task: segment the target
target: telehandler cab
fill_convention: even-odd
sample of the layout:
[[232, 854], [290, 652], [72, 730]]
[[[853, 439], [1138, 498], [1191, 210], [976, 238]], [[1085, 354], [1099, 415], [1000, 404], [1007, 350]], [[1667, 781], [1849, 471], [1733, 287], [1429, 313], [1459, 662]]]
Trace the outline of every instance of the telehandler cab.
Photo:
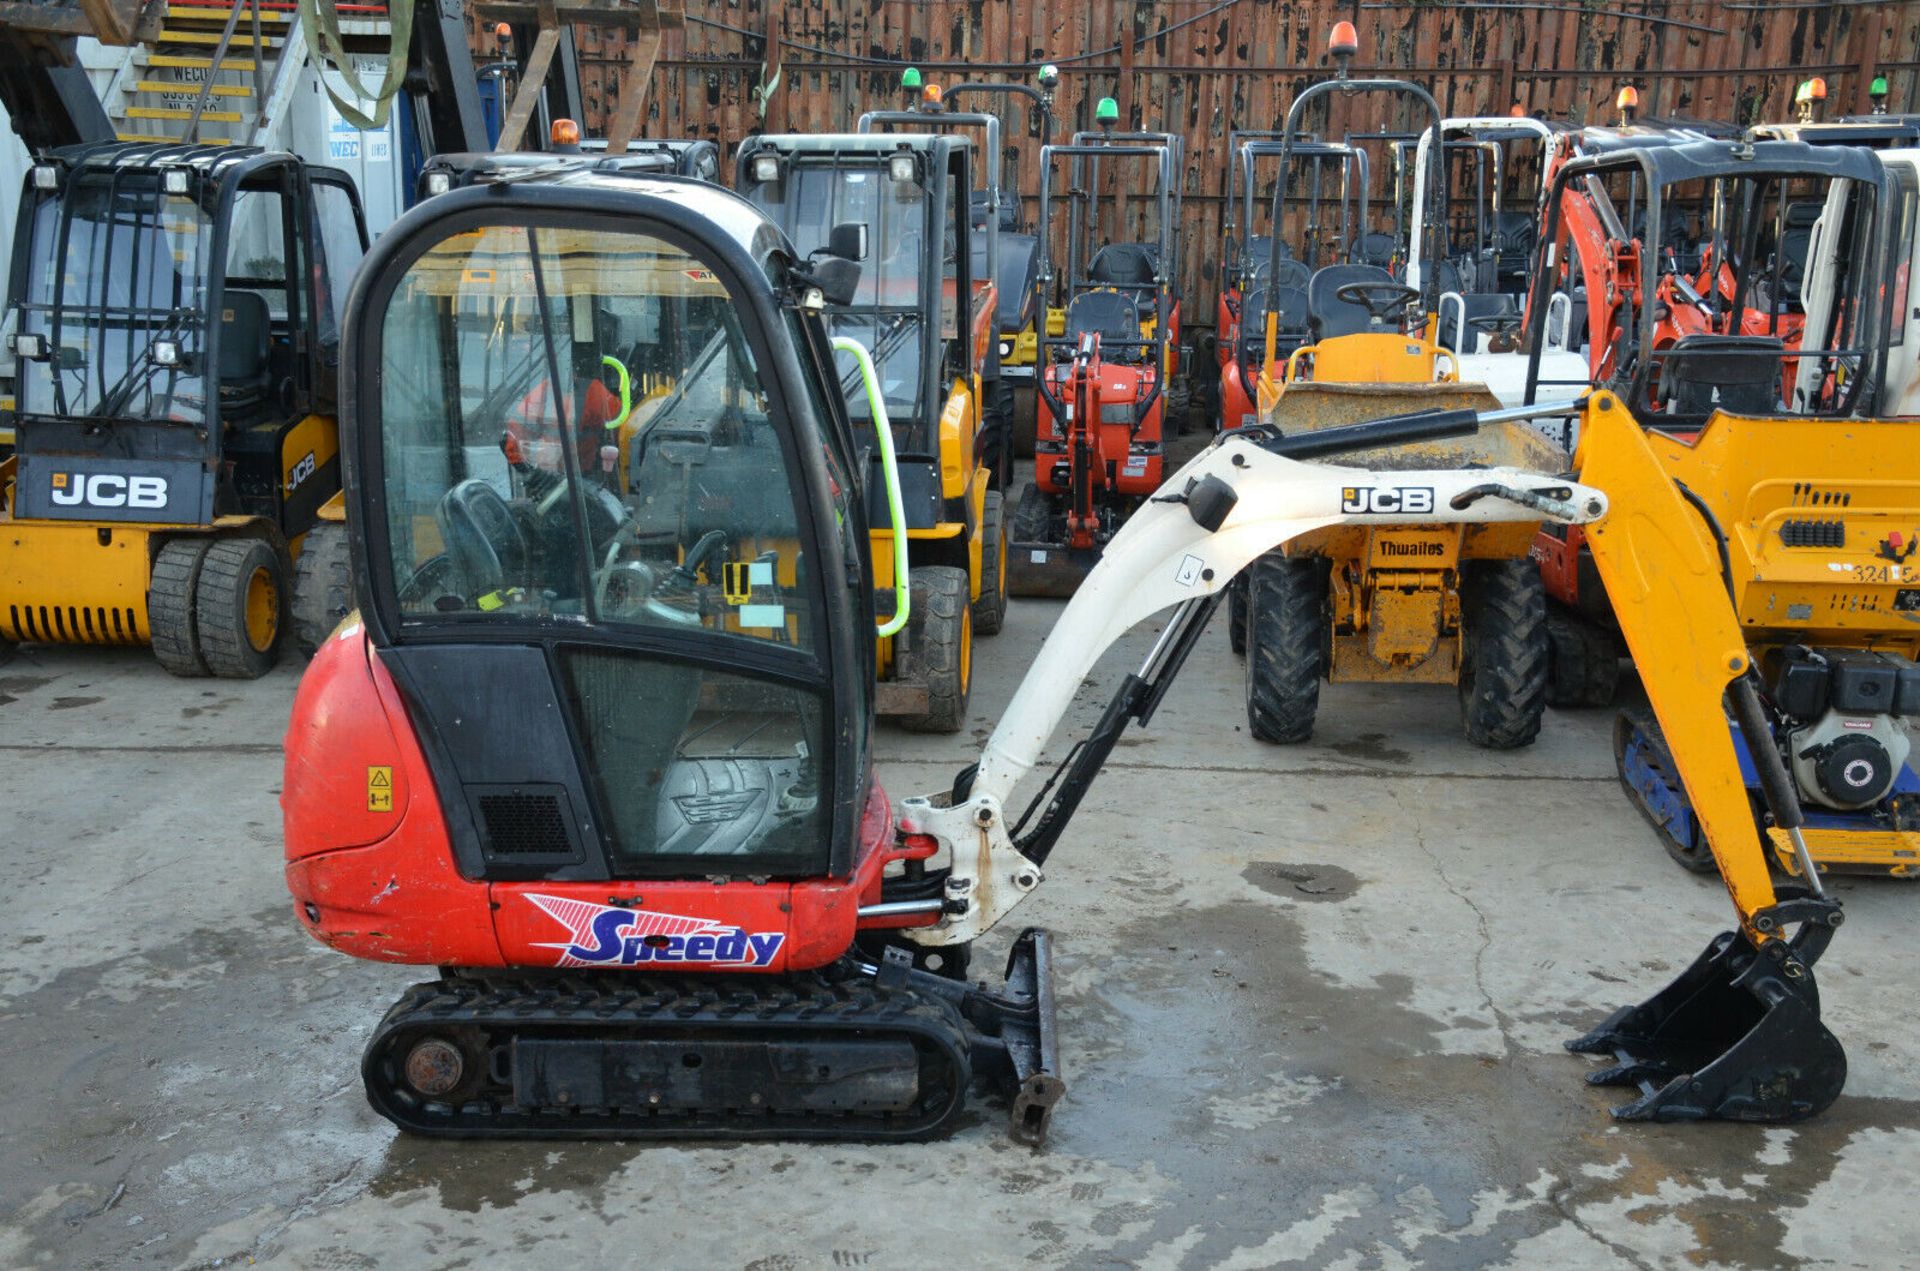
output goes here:
[[173, 674], [254, 678], [271, 668], [288, 627], [319, 625], [327, 588], [293, 583], [294, 558], [313, 554], [345, 567], [336, 421], [339, 325], [347, 284], [368, 242], [358, 196], [347, 175], [285, 154], [248, 147], [104, 143], [55, 150], [35, 159], [22, 194], [9, 296], [17, 373], [16, 452], [0, 468], [0, 641], [149, 645]]
[[[978, 150], [967, 135], [874, 133], [857, 135], [760, 136], [744, 141], [737, 157], [736, 187], [775, 221], [806, 257], [825, 254], [840, 226], [862, 238], [866, 251], [857, 288], [845, 300], [827, 299], [828, 329], [868, 346], [886, 399], [899, 457], [898, 488], [914, 549], [916, 594], [909, 609], [888, 538], [880, 534], [873, 544], [873, 574], [895, 617], [877, 643], [881, 713], [916, 731], [956, 732], [964, 725], [970, 696], [975, 636], [996, 634], [1004, 623], [1007, 595], [1005, 513], [981, 448], [983, 381], [996, 335], [997, 297], [990, 277], [974, 277], [969, 193]], [[859, 368], [842, 357], [842, 388], [866, 422]], [[866, 482], [876, 523], [887, 519], [885, 483]], [[863, 428], [860, 465], [881, 462]]]
[[[1676, 722], [1752, 693], [1713, 543], [1616, 399], [1601, 393], [1586, 405], [1581, 481], [1500, 468], [1373, 472], [1300, 460], [1459, 434], [1519, 413], [1432, 412], [1287, 438], [1256, 428], [1220, 437], [1129, 519], [1071, 601], [978, 758], [935, 794], [891, 802], [872, 771], [876, 606], [865, 487], [892, 472], [888, 391], [858, 342], [830, 339], [821, 313], [858, 289], [857, 234], [830, 235], [835, 252], [801, 254], [757, 208], [726, 190], [683, 180], [557, 170], [450, 192], [411, 211], [379, 242], [354, 290], [347, 322], [345, 474], [360, 612], [327, 641], [301, 682], [286, 740], [285, 855], [296, 920], [318, 940], [353, 956], [440, 969], [402, 996], [374, 1031], [361, 1070], [372, 1106], [409, 1132], [456, 1137], [918, 1139], [950, 1128], [976, 1078], [1010, 1093], [1015, 1135], [1037, 1142], [1062, 1091], [1047, 933], [1018, 937], [1004, 988], [966, 983], [966, 950], [1037, 888], [1074, 812], [1129, 723], [1149, 721], [1237, 572], [1280, 541], [1339, 524], [1559, 520], [1587, 522], [1658, 713]], [[1794, 1120], [1827, 1107], [1844, 1081], [1844, 1054], [1820, 1021], [1811, 967], [1840, 918], [1837, 903], [1773, 890], [1726, 733], [1690, 732], [1676, 752], [1740, 918], [1673, 986], [1574, 1044], [1618, 1059], [1588, 1079], [1643, 1087], [1622, 1117]], [[616, 328], [678, 374], [658, 413], [610, 441], [567, 408], [567, 372]], [[1136, 622], [1172, 608], [1156, 647], [1021, 815], [1013, 802], [1104, 649]], [[861, 366], [861, 414], [847, 409], [831, 359], [836, 347]], [[528, 397], [540, 398], [552, 446], [515, 445]], [[1435, 509], [1414, 515], [1355, 494], [1418, 491]], [[888, 546], [918, 551], [893, 501]], [[857, 433], [870, 427], [881, 459], [862, 463]]]

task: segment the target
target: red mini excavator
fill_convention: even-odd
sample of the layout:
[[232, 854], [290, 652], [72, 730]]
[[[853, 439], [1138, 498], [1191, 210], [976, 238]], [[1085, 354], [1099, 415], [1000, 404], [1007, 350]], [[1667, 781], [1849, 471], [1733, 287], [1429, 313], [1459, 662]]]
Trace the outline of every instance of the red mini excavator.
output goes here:
[[[966, 982], [967, 950], [1039, 886], [1051, 852], [1126, 727], [1150, 719], [1238, 571], [1280, 542], [1325, 525], [1561, 520], [1596, 523], [1603, 564], [1626, 558], [1654, 582], [1624, 610], [1630, 631], [1695, 623], [1651, 674], [1662, 716], [1717, 699], [1731, 676], [1714, 623], [1732, 624], [1707, 545], [1673, 527], [1689, 514], [1668, 482], [1655, 482], [1615, 530], [1598, 489], [1510, 468], [1375, 472], [1290, 459], [1434, 438], [1488, 422], [1446, 410], [1282, 439], [1257, 428], [1223, 437], [1133, 513], [1065, 609], [979, 758], [936, 795], [891, 801], [874, 778], [875, 630], [919, 604], [886, 406], [898, 347], [884, 322], [874, 349], [827, 338], [821, 313], [854, 295], [868, 244], [858, 225], [837, 225], [806, 259], [754, 205], [714, 185], [579, 166], [462, 188], [423, 203], [384, 234], [357, 279], [345, 324], [344, 479], [357, 609], [323, 643], [301, 683], [286, 739], [285, 868], [297, 919], [316, 939], [351, 956], [438, 969], [405, 992], [374, 1029], [361, 1068], [371, 1105], [409, 1132], [457, 1137], [916, 1139], [949, 1128], [977, 1078], [1010, 1096], [1015, 1136], [1037, 1142], [1061, 1093], [1047, 935], [1021, 934], [999, 987]], [[1730, 824], [1721, 802], [1701, 809], [1725, 860], [1742, 921], [1668, 993], [1580, 1041], [1620, 1057], [1599, 1079], [1660, 1084], [1623, 1116], [1791, 1119], [1816, 1112], [1838, 1094], [1845, 1058], [1819, 1020], [1809, 965], [1825, 940], [1782, 940], [1782, 927], [1825, 921], [1832, 907], [1777, 905], [1742, 791]], [[1021, 814], [1013, 801], [1097, 659], [1125, 630], [1166, 610], [1154, 650]], [[645, 393], [617, 418], [589, 408], [573, 371], [612, 358]], [[890, 525], [900, 596], [876, 597], [868, 520]], [[1690, 787], [1731, 780], [1732, 754], [1675, 745]], [[1633, 487], [1639, 430], [1602, 423], [1616, 484]], [[836, 351], [857, 363], [873, 434], [856, 432], [834, 368]], [[511, 418], [560, 443], [541, 449], [501, 445]]]

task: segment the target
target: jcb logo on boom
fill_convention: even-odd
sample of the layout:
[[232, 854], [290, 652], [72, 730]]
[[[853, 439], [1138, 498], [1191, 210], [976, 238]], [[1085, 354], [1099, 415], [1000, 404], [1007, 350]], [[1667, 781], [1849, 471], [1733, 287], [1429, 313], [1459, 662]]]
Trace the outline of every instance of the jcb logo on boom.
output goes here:
[[95, 474], [55, 472], [52, 476], [51, 500], [55, 505], [112, 508], [164, 509], [168, 501], [168, 481], [159, 476], [123, 476], [109, 473]]
[[1434, 490], [1430, 487], [1343, 487], [1341, 510], [1347, 513], [1373, 514], [1431, 513], [1435, 506]]

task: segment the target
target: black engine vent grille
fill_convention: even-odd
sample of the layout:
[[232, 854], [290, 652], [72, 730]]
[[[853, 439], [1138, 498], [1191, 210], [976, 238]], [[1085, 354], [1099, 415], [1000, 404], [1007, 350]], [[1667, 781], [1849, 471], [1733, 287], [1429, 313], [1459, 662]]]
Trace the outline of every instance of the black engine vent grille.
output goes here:
[[568, 797], [564, 786], [531, 783], [523, 785], [469, 785], [466, 789], [482, 832], [485, 856], [491, 861], [515, 863], [558, 865], [583, 859]]
[[1843, 548], [1845, 544], [1845, 522], [1839, 519], [1804, 519], [1783, 521], [1779, 531], [1782, 544], [1786, 547]]

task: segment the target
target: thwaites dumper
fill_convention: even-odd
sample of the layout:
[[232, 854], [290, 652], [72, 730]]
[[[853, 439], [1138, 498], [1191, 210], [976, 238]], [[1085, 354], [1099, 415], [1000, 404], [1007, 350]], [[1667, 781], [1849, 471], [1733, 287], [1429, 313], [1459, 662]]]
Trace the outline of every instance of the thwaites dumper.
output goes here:
[[[1065, 302], [1065, 329], [1041, 342], [1034, 480], [1022, 490], [1013, 516], [1008, 585], [1017, 595], [1070, 595], [1129, 513], [1163, 480], [1170, 380], [1177, 371], [1177, 207], [1173, 195], [1178, 173], [1178, 145], [1168, 135], [1106, 133], [1079, 133], [1071, 143], [1043, 149], [1040, 190], [1041, 264], [1036, 276], [1037, 308], [1056, 287], [1048, 231], [1055, 207], [1055, 164], [1069, 166], [1067, 254], [1057, 287]], [[1099, 219], [1094, 202], [1104, 168], [1153, 172], [1157, 241], [1093, 243]], [[1151, 143], [1130, 140], [1134, 135], [1155, 137]]]
[[326, 585], [293, 584], [294, 557], [311, 551], [345, 569], [335, 409], [340, 309], [367, 240], [357, 193], [345, 174], [255, 148], [111, 143], [56, 150], [38, 158], [28, 174], [16, 236], [10, 294], [17, 375], [17, 452], [0, 469], [0, 641], [150, 645], [163, 667], [178, 675], [260, 676], [274, 664], [283, 632], [329, 605]]
[[[950, 1129], [977, 1079], [1009, 1096], [1015, 1135], [1036, 1142], [1063, 1092], [1047, 935], [1016, 938], [1003, 987], [967, 984], [968, 950], [1035, 890], [1093, 780], [1130, 723], [1150, 720], [1239, 569], [1281, 541], [1327, 523], [1406, 520], [1408, 512], [1349, 512], [1351, 488], [1430, 490], [1445, 521], [1559, 518], [1592, 523], [1602, 569], [1651, 580], [1621, 610], [1631, 639], [1645, 643], [1655, 708], [1674, 719], [1745, 684], [1712, 546], [1670, 481], [1646, 478], [1645, 440], [1603, 394], [1582, 439], [1586, 464], [1629, 495], [1614, 507], [1597, 487], [1508, 469], [1371, 472], [1301, 463], [1296, 456], [1471, 430], [1487, 420], [1443, 413], [1283, 439], [1255, 429], [1221, 437], [1129, 520], [1061, 616], [977, 761], [932, 795], [890, 801], [873, 774], [876, 602], [865, 484], [894, 472], [884, 377], [857, 341], [830, 343], [821, 311], [854, 298], [861, 236], [850, 223], [810, 260], [738, 195], [702, 183], [560, 169], [458, 190], [418, 206], [382, 237], [355, 287], [347, 320], [344, 471], [359, 614], [329, 638], [302, 680], [287, 734], [284, 853], [296, 920], [319, 941], [352, 956], [439, 969], [403, 994], [374, 1029], [360, 1068], [370, 1103], [408, 1132], [454, 1137], [916, 1139]], [[1820, 1021], [1810, 968], [1836, 924], [1837, 906], [1774, 893], [1724, 733], [1678, 754], [1726, 871], [1740, 919], [1669, 989], [1576, 1042], [1611, 1059], [1589, 1079], [1650, 1086], [1621, 1116], [1795, 1120], [1828, 1106], [1844, 1081], [1844, 1053]], [[1166, 631], [1024, 816], [1013, 802], [1102, 653], [1132, 625], [1165, 610]], [[611, 339], [676, 385], [647, 418], [608, 431], [575, 406], [570, 367], [598, 358]], [[865, 464], [831, 358], [853, 358], [880, 462]], [[911, 547], [899, 499], [885, 501], [894, 552]], [[551, 431], [528, 434], [529, 398]]]
[[[1512, 523], [1483, 526], [1414, 523], [1372, 528], [1337, 527], [1300, 537], [1254, 565], [1238, 588], [1229, 618], [1233, 647], [1245, 656], [1249, 731], [1264, 741], [1290, 743], [1310, 737], [1322, 680], [1457, 685], [1465, 735], [1475, 745], [1505, 749], [1530, 743], [1538, 732], [1545, 704], [1547, 643], [1545, 601], [1538, 573], [1527, 556], [1535, 527]], [[1243, 329], [1260, 332], [1259, 341], [1241, 340], [1239, 374], [1256, 386], [1260, 421], [1289, 437], [1382, 415], [1427, 410], [1482, 411], [1501, 405], [1484, 385], [1459, 381], [1458, 356], [1435, 339], [1440, 271], [1430, 270], [1417, 286], [1397, 280], [1384, 264], [1336, 263], [1314, 270], [1305, 289], [1260, 288], [1243, 303]], [[1374, 468], [1488, 465], [1551, 474], [1566, 470], [1566, 452], [1530, 424], [1510, 420], [1469, 436], [1361, 455]], [[1342, 23], [1330, 43], [1339, 77], [1312, 85], [1293, 99], [1280, 145], [1289, 151], [1314, 101], [1335, 94], [1369, 93], [1412, 98], [1437, 134], [1442, 117], [1430, 93], [1407, 80], [1347, 79], [1347, 65], [1358, 44], [1350, 25]], [[1422, 258], [1444, 258], [1449, 203], [1442, 151], [1427, 150]], [[1282, 157], [1273, 196], [1271, 278], [1281, 277], [1280, 239], [1292, 165]], [[1383, 494], [1355, 486], [1352, 502], [1394, 498], [1399, 512], [1435, 510], [1425, 493]], [[1283, 358], [1280, 334], [1304, 294], [1308, 341]], [[1404, 243], [1388, 259], [1406, 259]]]
[[[1780, 867], [1803, 878], [1811, 868], [1920, 877], [1920, 778], [1910, 761], [1909, 721], [1920, 712], [1919, 572], [1913, 563], [1920, 522], [1920, 426], [1910, 418], [1876, 418], [1893, 395], [1887, 365], [1919, 335], [1902, 298], [1911, 269], [1919, 175], [1904, 154], [1781, 142], [1695, 143], [1576, 159], [1561, 176], [1591, 190], [1623, 188], [1645, 205], [1645, 230], [1581, 253], [1615, 263], [1615, 274], [1639, 279], [1654, 303], [1622, 286], [1605, 372], [1645, 428], [1654, 460], [1715, 529], [1747, 650], [1757, 666], [1760, 735], [1719, 711], [1686, 727], [1732, 734], [1745, 778]], [[1620, 650], [1610, 582], [1604, 586], [1583, 532], [1544, 527], [1535, 547], [1554, 607], [1554, 693], [1570, 704], [1601, 704], [1612, 697]], [[1689, 741], [1632, 706], [1616, 719], [1615, 750], [1621, 779], [1675, 861], [1698, 871], [1714, 868], [1694, 798], [1675, 775], [1671, 752]], [[1776, 820], [1761, 797], [1767, 762], [1779, 762], [1806, 812], [1793, 823]], [[1698, 251], [1698, 266], [1667, 265], [1685, 252]], [[1672, 244], [1684, 226], [1697, 248]]]
[[[879, 711], [918, 731], [955, 732], [964, 724], [972, 681], [974, 637], [999, 631], [1006, 609], [1006, 535], [980, 441], [983, 377], [994, 341], [997, 300], [991, 278], [975, 278], [969, 198], [976, 152], [970, 137], [941, 134], [761, 136], [744, 142], [737, 156], [737, 188], [774, 220], [805, 256], [825, 251], [834, 228], [860, 226], [866, 252], [857, 291], [826, 308], [831, 332], [858, 340], [872, 350], [900, 458], [898, 483], [915, 561], [911, 617], [878, 641]], [[890, 547], [883, 539], [873, 553], [875, 583], [897, 614], [906, 613]], [[842, 364], [843, 381], [856, 412], [865, 413], [858, 370]], [[887, 497], [884, 482], [869, 485], [872, 498]]]
[[[1306, 287], [1317, 265], [1353, 262], [1350, 253], [1368, 224], [1369, 162], [1366, 150], [1342, 143], [1320, 143], [1309, 136], [1283, 147], [1278, 131], [1230, 133], [1234, 162], [1229, 171], [1226, 254], [1233, 263], [1217, 306], [1215, 352], [1219, 380], [1216, 405], [1216, 429], [1256, 424], [1257, 374], [1264, 348], [1264, 326], [1242, 323], [1245, 297], [1255, 292], [1280, 295], [1278, 310], [1288, 318], [1276, 338], [1276, 357], [1287, 357], [1308, 340]], [[1285, 233], [1255, 234], [1254, 228], [1267, 205], [1257, 197], [1257, 176], [1262, 164], [1286, 153], [1290, 161], [1308, 164], [1301, 250], [1296, 256]], [[1338, 169], [1338, 225], [1323, 208], [1324, 168]], [[1272, 274], [1276, 246], [1280, 257], [1279, 275]], [[1234, 233], [1241, 224], [1247, 228], [1243, 239]]]

